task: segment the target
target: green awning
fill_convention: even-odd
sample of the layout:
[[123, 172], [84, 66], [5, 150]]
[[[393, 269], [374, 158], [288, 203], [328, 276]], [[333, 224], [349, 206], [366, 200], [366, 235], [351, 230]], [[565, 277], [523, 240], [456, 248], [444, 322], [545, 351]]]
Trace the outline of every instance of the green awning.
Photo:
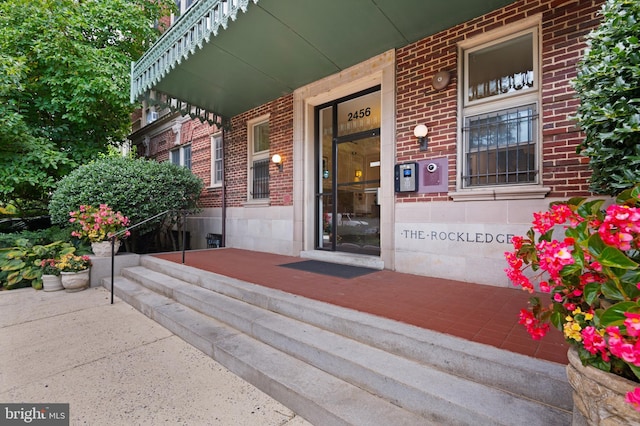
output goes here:
[[401, 47], [509, 4], [514, 0], [223, 0], [200, 0], [191, 7], [132, 68], [131, 87], [132, 102], [150, 94], [162, 104], [202, 118], [231, 117], [289, 93], [302, 86], [338, 72], [391, 49]]

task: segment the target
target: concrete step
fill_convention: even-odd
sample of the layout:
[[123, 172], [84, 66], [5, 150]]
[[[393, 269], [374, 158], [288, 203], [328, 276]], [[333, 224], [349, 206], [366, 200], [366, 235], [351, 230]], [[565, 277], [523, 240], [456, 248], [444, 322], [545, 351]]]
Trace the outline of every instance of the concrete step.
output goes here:
[[374, 425], [381, 424], [425, 425], [436, 424], [376, 396], [261, 342], [211, 317], [200, 313], [124, 277], [116, 277], [114, 282], [116, 295], [214, 359], [239, 376], [279, 401], [286, 401], [287, 406], [312, 423], [320, 425]]
[[571, 395], [572, 391], [567, 379], [564, 366], [436, 332], [290, 294], [156, 258], [147, 256], [142, 259], [142, 265], [161, 273], [178, 279], [304, 322], [400, 356], [433, 366], [444, 371], [549, 405], [572, 412], [573, 403]]
[[[143, 257], [141, 266], [122, 270], [128, 280], [118, 279], [117, 289], [126, 284], [129, 302], [153, 318], [154, 310], [137, 302], [135, 294], [147, 288], [187, 309], [215, 318], [244, 339], [252, 339], [300, 362], [331, 375], [336, 379], [379, 396], [393, 405], [419, 416], [422, 423], [455, 424], [569, 424], [572, 405], [563, 366], [507, 352], [388, 320], [258, 286], [155, 258]], [[301, 410], [285, 400], [280, 401], [315, 423]], [[358, 421], [351, 424], [387, 424], [381, 418], [373, 423]], [[200, 348], [208, 343], [193, 344]]]

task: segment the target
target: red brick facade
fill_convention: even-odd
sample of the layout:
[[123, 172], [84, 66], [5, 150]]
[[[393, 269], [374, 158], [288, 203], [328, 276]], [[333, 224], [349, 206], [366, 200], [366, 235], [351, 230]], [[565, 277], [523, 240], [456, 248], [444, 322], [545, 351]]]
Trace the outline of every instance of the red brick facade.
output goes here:
[[[542, 91], [540, 113], [543, 121], [542, 148], [542, 183], [551, 189], [550, 197], [565, 197], [589, 194], [587, 180], [589, 176], [586, 159], [576, 154], [576, 147], [583, 138], [571, 117], [578, 103], [569, 81], [576, 75], [576, 66], [585, 46], [584, 36], [599, 23], [598, 14], [602, 4], [601, 0], [564, 1], [524, 0], [398, 49], [396, 53], [396, 146], [398, 163], [441, 157], [447, 157], [449, 166], [449, 192], [456, 189], [456, 176], [458, 93], [458, 42], [535, 15], [542, 15], [541, 49]], [[271, 153], [279, 153], [284, 161], [283, 171], [279, 172], [273, 163], [270, 167], [270, 204], [277, 206], [292, 205], [293, 181], [293, 96], [288, 95], [234, 117], [231, 122], [231, 129], [224, 133], [225, 144], [226, 194], [228, 206], [240, 206], [247, 201], [247, 121], [269, 113]], [[211, 137], [218, 129], [195, 120], [184, 123], [180, 133], [180, 144], [192, 143], [192, 171], [203, 179], [206, 188], [201, 197], [202, 207], [221, 207], [221, 188], [211, 188]], [[149, 154], [160, 161], [168, 160], [168, 151], [174, 148], [175, 136], [171, 130], [152, 137]], [[429, 152], [417, 151], [413, 128], [418, 123], [429, 123]], [[434, 194], [397, 194], [397, 202], [434, 201], [450, 200], [446, 193]], [[442, 70], [450, 71], [451, 82], [443, 91], [432, 89], [431, 80], [434, 74]]]
[[[380, 212], [380, 257], [372, 260], [377, 266], [408, 273], [496, 285], [509, 285], [504, 275], [504, 251], [510, 247], [509, 236], [527, 232], [532, 212], [545, 208], [548, 202], [575, 196], [588, 196], [589, 163], [575, 152], [583, 137], [572, 118], [579, 104], [571, 85], [586, 44], [585, 35], [600, 24], [599, 12], [604, 0], [521, 0], [503, 8], [369, 60], [231, 118], [229, 128], [223, 131], [197, 120], [186, 120], [174, 114], [164, 115], [132, 134], [139, 152], [159, 161], [167, 161], [172, 150], [191, 143], [191, 170], [203, 180], [205, 188], [200, 199], [203, 215], [190, 217], [189, 230], [197, 234], [224, 233], [226, 246], [291, 255], [310, 254], [334, 261], [345, 254], [339, 247], [336, 254], [318, 249], [317, 214], [312, 195], [316, 191], [311, 170], [296, 170], [294, 183], [294, 146], [297, 167], [311, 167], [315, 163], [312, 110], [314, 105], [357, 92], [377, 84], [381, 84], [381, 183], [378, 191]], [[539, 92], [524, 92], [527, 102], [537, 102], [538, 155], [543, 156], [535, 166], [541, 185], [505, 185], [499, 188], [481, 187], [468, 191], [459, 187], [460, 139], [462, 84], [458, 77], [461, 71], [462, 49], [473, 48], [522, 30], [530, 30], [536, 24], [539, 44], [538, 64], [534, 64]], [[270, 155], [279, 154], [283, 160], [283, 170], [269, 162], [269, 205], [249, 197], [250, 178], [248, 125], [268, 115]], [[394, 164], [444, 158], [448, 168], [447, 191], [438, 193], [417, 192], [393, 193]], [[223, 187], [211, 185], [212, 135], [224, 135], [225, 188], [223, 209]], [[418, 123], [429, 126], [429, 149], [420, 152], [413, 130]], [[518, 95], [471, 106], [464, 112], [479, 114], [505, 99], [515, 105]], [[443, 89], [437, 91], [432, 85], [433, 75], [447, 70], [451, 80]], [[481, 236], [477, 238], [461, 239], [460, 235]], [[486, 271], [479, 278], [478, 267]]]
[[[576, 147], [583, 138], [570, 116], [575, 113], [578, 102], [569, 82], [576, 74], [576, 64], [581, 57], [585, 46], [584, 36], [599, 23], [598, 14], [603, 1], [552, 1], [532, 0], [518, 2], [499, 10], [397, 50], [397, 142], [397, 162], [415, 161], [428, 158], [447, 157], [449, 166], [449, 191], [456, 190], [457, 116], [458, 83], [457, 78], [458, 60], [457, 43], [464, 40], [538, 14], [542, 15], [541, 49], [542, 67], [542, 104], [540, 110], [543, 122], [542, 149], [542, 180], [544, 185], [551, 188], [550, 197], [565, 197], [589, 194], [587, 181], [589, 174], [585, 158], [576, 155]], [[429, 123], [429, 153], [416, 151], [413, 127], [421, 123]], [[447, 194], [398, 194], [398, 202], [448, 200]], [[433, 75], [442, 70], [448, 70], [452, 77], [450, 84], [442, 91], [437, 91], [430, 86]]]

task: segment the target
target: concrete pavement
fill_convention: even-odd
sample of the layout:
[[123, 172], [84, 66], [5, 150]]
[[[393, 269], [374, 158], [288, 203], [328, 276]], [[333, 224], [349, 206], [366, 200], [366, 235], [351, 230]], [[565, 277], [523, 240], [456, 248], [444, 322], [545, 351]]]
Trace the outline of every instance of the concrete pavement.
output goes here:
[[114, 305], [109, 304], [110, 294], [100, 286], [76, 293], [36, 291], [32, 289], [0, 291], [0, 403], [70, 403], [70, 425], [268, 425], [305, 426], [309, 423], [253, 386], [233, 374], [204, 354], [117, 298]]

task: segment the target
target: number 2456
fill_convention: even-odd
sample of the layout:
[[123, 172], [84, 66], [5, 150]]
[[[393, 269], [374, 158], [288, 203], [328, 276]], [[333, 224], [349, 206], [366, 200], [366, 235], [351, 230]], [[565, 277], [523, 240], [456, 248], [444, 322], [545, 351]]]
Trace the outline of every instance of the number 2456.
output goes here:
[[362, 109], [353, 112], [349, 112], [348, 115], [348, 121], [352, 121], [357, 119], [361, 119], [363, 118], [371, 115], [371, 109], [372, 108], [369, 107]]

